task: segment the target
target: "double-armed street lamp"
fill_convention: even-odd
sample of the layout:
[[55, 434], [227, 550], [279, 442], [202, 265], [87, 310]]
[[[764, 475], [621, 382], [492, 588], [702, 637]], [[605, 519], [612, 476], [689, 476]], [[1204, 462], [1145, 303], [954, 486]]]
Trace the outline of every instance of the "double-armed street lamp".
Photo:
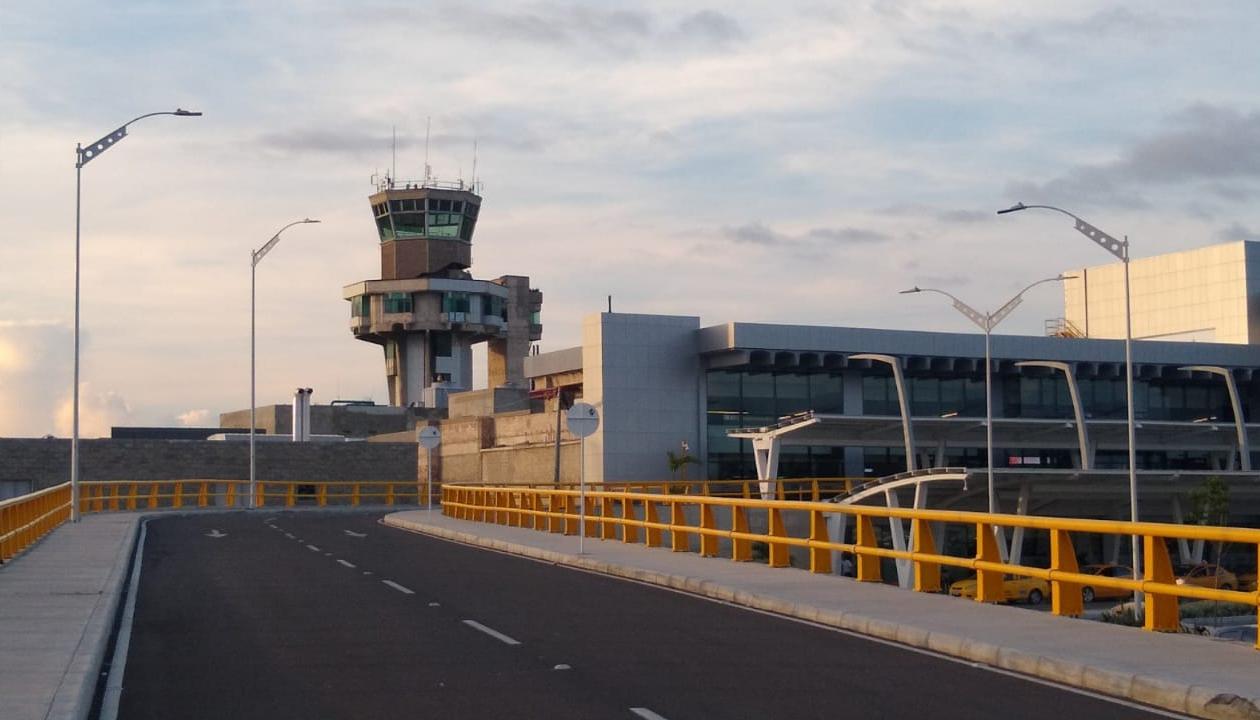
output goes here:
[[[1125, 342], [1124, 346], [1126, 373], [1128, 462], [1131, 521], [1136, 523], [1139, 519], [1136, 470], [1135, 417], [1132, 351], [1132, 331], [1130, 277], [1130, 245], [1128, 237], [1117, 239], [1068, 211], [1054, 206], [1044, 205], [1026, 205], [1022, 202], [996, 212], [1000, 215], [1031, 209], [1050, 210], [1073, 218], [1075, 229], [1123, 263], [1125, 307]], [[1132, 539], [1132, 567], [1135, 579], [1139, 579], [1141, 575], [1141, 560], [1140, 537], [1135, 535]], [[1138, 592], [1135, 613], [1141, 613], [1140, 593]]]
[[249, 448], [249, 498], [246, 506], [253, 509], [256, 505], [256, 474], [255, 443], [256, 421], [256, 340], [255, 325], [256, 289], [256, 268], [266, 254], [279, 242], [281, 234], [289, 228], [299, 224], [319, 223], [321, 221], [307, 218], [289, 223], [278, 230], [261, 248], [251, 251], [250, 363], [250, 407]]
[[79, 458], [79, 403], [80, 347], [80, 238], [81, 216], [81, 171], [84, 166], [127, 136], [127, 128], [141, 119], [162, 115], [182, 117], [197, 117], [203, 113], [176, 108], [176, 110], [150, 113], [138, 116], [86, 147], [81, 144], [76, 145], [75, 269], [74, 292], [74, 342], [73, 361], [71, 475], [71, 522], [78, 522], [80, 513]]
[[993, 513], [998, 512], [997, 500], [993, 474], [993, 431], [991, 373], [992, 368], [991, 347], [991, 336], [993, 329], [1009, 315], [1022, 301], [1023, 295], [1034, 287], [1045, 283], [1061, 281], [1069, 277], [1061, 275], [1055, 277], [1045, 278], [1028, 285], [995, 311], [982, 313], [947, 291], [931, 288], [921, 288], [916, 286], [899, 294], [911, 294], [925, 292], [940, 294], [952, 301], [953, 307], [983, 330], [985, 341], [985, 385], [986, 407], [985, 419], [986, 433], [986, 457], [988, 492], [988, 512]]

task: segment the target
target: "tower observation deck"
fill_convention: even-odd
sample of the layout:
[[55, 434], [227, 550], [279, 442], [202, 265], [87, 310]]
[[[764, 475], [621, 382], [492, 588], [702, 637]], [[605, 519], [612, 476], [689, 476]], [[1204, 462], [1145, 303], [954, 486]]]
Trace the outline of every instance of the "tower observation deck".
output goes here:
[[488, 344], [487, 388], [524, 384], [524, 359], [532, 342], [541, 338], [540, 312], [543, 293], [529, 287], [528, 276], [508, 275], [491, 280], [477, 280], [471, 275], [472, 239], [483, 199], [464, 183], [400, 182], [386, 176], [369, 198], [380, 245], [381, 277], [344, 286], [343, 297], [351, 303], [351, 330], [356, 338], [383, 346], [390, 405], [443, 408], [448, 394], [472, 389], [472, 346], [483, 341]]

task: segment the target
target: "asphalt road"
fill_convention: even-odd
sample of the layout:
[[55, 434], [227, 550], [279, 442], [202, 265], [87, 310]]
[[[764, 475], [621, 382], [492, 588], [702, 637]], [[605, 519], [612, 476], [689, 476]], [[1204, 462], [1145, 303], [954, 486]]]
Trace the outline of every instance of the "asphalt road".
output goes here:
[[604, 577], [411, 534], [378, 524], [379, 514], [235, 513], [150, 520], [120, 707], [121, 718], [601, 718], [690, 720], [700, 718], [981, 718], [1062, 719], [1167, 717], [946, 659], [635, 583]]

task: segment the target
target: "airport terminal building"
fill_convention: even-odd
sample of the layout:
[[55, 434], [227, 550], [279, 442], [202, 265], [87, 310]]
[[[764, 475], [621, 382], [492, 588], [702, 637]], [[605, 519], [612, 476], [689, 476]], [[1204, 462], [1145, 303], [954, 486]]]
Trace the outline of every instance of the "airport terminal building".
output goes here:
[[[566, 386], [600, 409], [603, 420], [584, 450], [588, 481], [668, 478], [666, 453], [686, 445], [701, 464], [688, 475], [719, 479], [887, 476], [909, 470], [986, 467], [983, 334], [741, 323], [702, 326], [698, 317], [603, 313], [585, 318], [581, 346], [526, 358], [525, 373], [538, 395]], [[1260, 497], [1252, 471], [1260, 462], [1260, 386], [1260, 352], [1244, 329], [1252, 322], [1255, 243], [1232, 243], [1180, 254], [1178, 278], [1193, 277], [1202, 288], [1178, 291], [1189, 298], [1203, 296], [1183, 313], [1153, 312], [1143, 327], [1171, 337], [1227, 337], [1234, 342], [1139, 340], [1133, 345], [1137, 460], [1151, 519], [1179, 516], [1176, 499], [1210, 475], [1226, 478], [1239, 507], [1260, 516]], [[1004, 507], [1029, 502], [1041, 513], [1056, 514], [1055, 503], [1072, 502], [1059, 512], [1121, 518], [1128, 513], [1124, 340], [1084, 336], [1083, 321], [1048, 323], [1048, 336], [992, 336], [994, 465]], [[1136, 300], [1144, 295], [1165, 298], [1151, 287], [1162, 280], [1141, 263], [1169, 264], [1165, 257], [1134, 261]], [[975, 509], [986, 490], [963, 480], [946, 505]], [[1065, 286], [1068, 308], [1082, 318], [1091, 310], [1083, 302], [1087, 280]], [[1094, 318], [1106, 317], [1110, 294], [1094, 285]], [[1076, 272], [1105, 279], [1109, 269]], [[1109, 331], [1110, 324], [1095, 319], [1090, 325]], [[1135, 301], [1135, 318], [1145, 310]]]

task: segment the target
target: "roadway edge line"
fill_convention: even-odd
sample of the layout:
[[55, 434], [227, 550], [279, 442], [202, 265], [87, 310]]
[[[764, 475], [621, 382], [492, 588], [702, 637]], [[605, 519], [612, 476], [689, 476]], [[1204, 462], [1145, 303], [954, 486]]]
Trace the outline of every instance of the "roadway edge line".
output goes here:
[[950, 634], [934, 633], [916, 627], [860, 615], [793, 603], [695, 578], [652, 571], [597, 560], [589, 556], [578, 556], [490, 538], [397, 517], [406, 511], [385, 515], [379, 522], [394, 528], [572, 568], [646, 583], [735, 605], [831, 627], [947, 657], [951, 657], [1104, 697], [1209, 719], [1234, 718], [1249, 720], [1260, 718], [1260, 696], [1249, 698], [1203, 686], [1172, 682], [1163, 678], [1102, 668], [1059, 657], [1036, 655]]
[[147, 536], [148, 518], [141, 520], [132, 563], [130, 576], [127, 586], [127, 597], [119, 623], [115, 645], [98, 715], [99, 720], [115, 720], [118, 715], [139, 587], [144, 547]]

